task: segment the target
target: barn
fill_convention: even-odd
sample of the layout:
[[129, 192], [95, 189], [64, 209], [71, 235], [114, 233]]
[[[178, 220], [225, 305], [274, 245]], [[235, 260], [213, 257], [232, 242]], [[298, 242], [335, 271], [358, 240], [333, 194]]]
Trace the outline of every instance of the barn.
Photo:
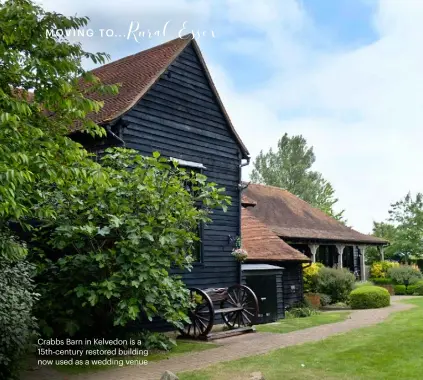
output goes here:
[[[216, 89], [197, 43], [191, 34], [104, 65], [91, 71], [105, 84], [122, 84], [118, 94], [111, 96], [92, 94], [91, 98], [104, 101], [104, 106], [99, 113], [91, 115], [92, 120], [106, 129], [107, 137], [100, 139], [91, 137], [74, 127], [71, 137], [99, 157], [108, 147], [124, 147], [137, 150], [140, 154], [149, 156], [157, 150], [164, 157], [178, 161], [180, 165], [203, 174], [212, 182], [225, 189], [225, 195], [231, 196], [232, 202], [227, 211], [215, 210], [211, 216], [212, 222], [200, 227], [201, 245], [191, 272], [175, 269], [173, 273], [181, 276], [188, 288], [197, 288], [197, 293], [205, 289], [217, 289], [228, 288], [241, 283], [241, 265], [231, 254], [237, 239], [241, 234], [241, 209], [240, 196], [242, 167], [248, 164], [250, 159], [249, 153], [233, 126]], [[212, 299], [214, 306], [205, 305], [214, 312], [223, 314], [221, 305], [223, 301], [218, 291], [202, 297]], [[235, 318], [242, 312], [236, 304], [230, 318]], [[216, 315], [217, 320], [221, 321], [222, 315]], [[245, 315], [245, 321], [251, 321]]]

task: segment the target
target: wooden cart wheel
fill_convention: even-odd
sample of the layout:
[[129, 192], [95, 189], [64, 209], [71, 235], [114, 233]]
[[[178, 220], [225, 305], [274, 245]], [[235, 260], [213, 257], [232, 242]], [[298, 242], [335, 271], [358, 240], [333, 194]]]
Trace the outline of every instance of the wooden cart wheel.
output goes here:
[[[189, 311], [188, 315], [191, 321], [191, 324], [186, 324], [184, 328], [180, 331], [184, 336], [192, 338], [196, 338], [205, 337], [211, 330], [213, 326], [214, 322], [214, 309], [213, 304], [209, 296], [205, 292], [200, 289], [196, 288], [189, 288], [190, 294], [192, 300], [197, 300], [197, 305], [194, 310]], [[198, 302], [199, 295], [202, 299]]]
[[228, 288], [226, 300], [221, 302], [221, 308], [233, 309], [222, 314], [222, 318], [227, 326], [232, 329], [242, 327], [251, 326], [256, 323], [258, 317], [259, 309], [258, 301], [256, 295], [249, 287], [242, 285], [235, 285]]

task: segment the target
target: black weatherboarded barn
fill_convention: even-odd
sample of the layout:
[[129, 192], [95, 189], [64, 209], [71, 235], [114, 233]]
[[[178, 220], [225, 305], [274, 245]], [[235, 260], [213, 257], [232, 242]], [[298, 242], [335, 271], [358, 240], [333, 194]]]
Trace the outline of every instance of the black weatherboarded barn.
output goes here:
[[240, 198], [241, 165], [249, 158], [249, 154], [233, 127], [220, 99], [195, 40], [189, 35], [166, 43], [97, 68], [92, 72], [106, 84], [122, 83], [118, 96], [102, 97], [92, 97], [104, 101], [104, 106], [100, 113], [92, 115], [92, 119], [108, 131], [107, 138], [93, 141], [76, 130], [72, 131], [74, 138], [80, 141], [90, 150], [100, 155], [108, 146], [124, 146], [135, 149], [144, 155], [149, 155], [158, 150], [162, 156], [176, 158], [184, 165], [202, 171], [210, 180], [225, 188], [226, 194], [232, 197], [232, 204], [226, 213], [217, 209], [211, 216], [212, 222], [203, 228], [201, 232], [202, 243], [201, 254], [192, 271], [181, 273], [184, 281], [188, 287], [208, 288], [227, 287], [240, 282], [240, 265], [231, 255], [234, 238], [240, 235]]

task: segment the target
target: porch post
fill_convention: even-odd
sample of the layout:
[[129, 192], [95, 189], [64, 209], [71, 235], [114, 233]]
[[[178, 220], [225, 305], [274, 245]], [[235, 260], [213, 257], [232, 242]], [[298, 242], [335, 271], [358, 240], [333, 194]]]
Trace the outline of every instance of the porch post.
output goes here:
[[361, 281], [366, 281], [365, 264], [365, 257], [366, 247], [365, 245], [362, 245], [358, 246], [360, 250], [361, 256]]
[[312, 262], [315, 263], [316, 261], [316, 256], [317, 250], [319, 247], [319, 245], [317, 244], [308, 244], [309, 247], [312, 255]]
[[336, 246], [338, 253], [338, 268], [342, 268], [343, 266], [342, 260], [343, 258], [343, 253], [345, 246], [345, 245], [340, 244], [336, 244]]
[[381, 261], [384, 261], [384, 247], [382, 246], [378, 246], [379, 253], [381, 258]]

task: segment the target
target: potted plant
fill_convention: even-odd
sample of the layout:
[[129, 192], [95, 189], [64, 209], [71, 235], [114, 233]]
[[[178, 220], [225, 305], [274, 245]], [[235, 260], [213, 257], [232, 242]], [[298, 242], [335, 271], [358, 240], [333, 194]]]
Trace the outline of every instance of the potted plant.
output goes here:
[[231, 254], [236, 260], [240, 262], [244, 262], [247, 259], [248, 255], [248, 254], [246, 250], [241, 248], [241, 240], [238, 236], [235, 243], [235, 247], [232, 251]]

